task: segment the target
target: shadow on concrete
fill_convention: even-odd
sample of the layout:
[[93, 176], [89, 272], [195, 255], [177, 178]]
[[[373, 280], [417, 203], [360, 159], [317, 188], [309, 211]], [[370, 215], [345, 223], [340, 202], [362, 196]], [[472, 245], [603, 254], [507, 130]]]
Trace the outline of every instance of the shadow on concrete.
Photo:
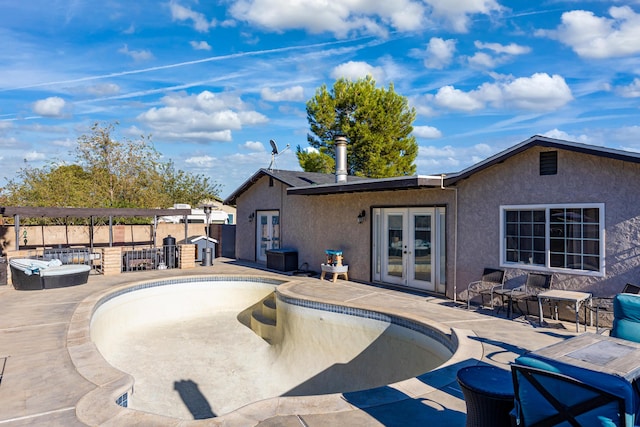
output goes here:
[[191, 413], [194, 419], [206, 419], [216, 417], [209, 403], [205, 397], [201, 392], [197, 383], [191, 380], [174, 381], [174, 388], [179, 394], [185, 405]]
[[433, 399], [428, 396], [412, 397], [390, 386], [384, 386], [372, 389], [342, 394], [346, 401], [365, 412], [385, 426], [412, 426], [445, 425], [456, 426], [465, 424], [466, 413], [455, 408], [460, 406], [458, 401], [465, 399], [455, 378], [458, 370], [462, 367], [484, 363], [474, 359], [464, 361], [433, 370], [417, 377], [420, 381], [431, 386], [435, 389]]

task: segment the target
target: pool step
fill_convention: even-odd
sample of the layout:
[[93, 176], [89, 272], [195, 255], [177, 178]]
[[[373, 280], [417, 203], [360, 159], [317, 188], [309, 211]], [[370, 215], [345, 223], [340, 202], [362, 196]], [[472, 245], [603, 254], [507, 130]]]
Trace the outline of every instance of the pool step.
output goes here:
[[275, 294], [271, 294], [270, 296], [262, 301], [262, 314], [266, 317], [273, 320], [275, 323], [276, 317], [276, 305]]
[[276, 308], [275, 293], [272, 293], [263, 300], [258, 308], [252, 312], [251, 321], [251, 329], [259, 336], [271, 344], [275, 338], [276, 330]]

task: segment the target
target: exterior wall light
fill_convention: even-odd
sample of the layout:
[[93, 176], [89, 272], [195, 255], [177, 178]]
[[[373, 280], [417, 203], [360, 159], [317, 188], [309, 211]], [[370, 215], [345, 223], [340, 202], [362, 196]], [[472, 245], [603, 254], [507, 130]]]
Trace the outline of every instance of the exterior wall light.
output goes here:
[[248, 217], [248, 221], [251, 222], [253, 221], [255, 217], [255, 213], [253, 211]]
[[366, 213], [365, 210], [362, 210], [357, 217], [357, 222], [360, 224], [364, 222], [366, 217]]

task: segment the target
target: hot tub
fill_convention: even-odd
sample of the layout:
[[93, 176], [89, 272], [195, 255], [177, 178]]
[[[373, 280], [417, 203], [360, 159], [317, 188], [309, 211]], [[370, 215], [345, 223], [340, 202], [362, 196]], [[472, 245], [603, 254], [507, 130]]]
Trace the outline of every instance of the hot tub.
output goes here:
[[9, 263], [10, 265], [12, 281], [14, 288], [18, 290], [37, 290], [73, 286], [87, 283], [91, 267], [87, 265], [78, 264], [68, 265], [63, 265], [61, 261], [56, 259], [48, 260], [41, 260], [35, 259], [22, 258], [18, 259], [11, 259]]

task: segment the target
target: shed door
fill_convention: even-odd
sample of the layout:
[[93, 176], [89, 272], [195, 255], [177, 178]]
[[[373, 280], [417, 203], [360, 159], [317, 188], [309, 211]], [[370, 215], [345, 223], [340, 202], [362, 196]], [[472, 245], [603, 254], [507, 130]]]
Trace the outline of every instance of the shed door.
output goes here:
[[266, 251], [272, 249], [280, 249], [280, 232], [279, 211], [257, 211], [256, 232], [256, 261], [266, 263]]

